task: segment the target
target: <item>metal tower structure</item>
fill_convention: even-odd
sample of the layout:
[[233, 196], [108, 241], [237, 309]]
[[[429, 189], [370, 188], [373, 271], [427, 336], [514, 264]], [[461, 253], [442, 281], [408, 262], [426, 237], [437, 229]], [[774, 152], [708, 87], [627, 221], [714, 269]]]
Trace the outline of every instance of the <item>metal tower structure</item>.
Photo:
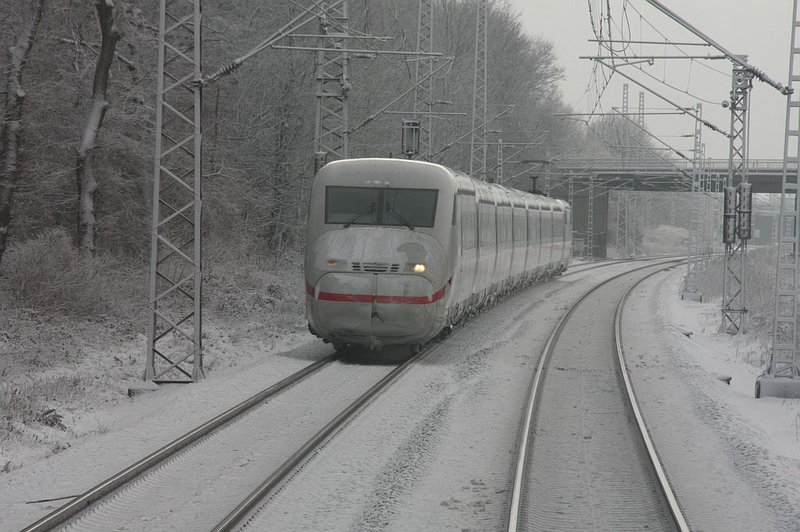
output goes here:
[[[433, 132], [433, 88], [434, 56], [416, 59], [415, 80], [416, 88], [414, 100], [414, 116], [420, 125], [420, 155], [425, 161], [430, 161], [432, 154]], [[418, 18], [417, 52], [421, 54], [433, 52], [433, 25], [434, 21], [432, 0], [420, 0]]]
[[594, 232], [594, 176], [589, 174], [588, 197], [587, 231], [586, 242], [589, 257], [594, 259], [594, 240], [593, 236]]
[[616, 245], [617, 255], [623, 257], [628, 257], [628, 215], [627, 211], [628, 203], [628, 191], [620, 190], [617, 193], [616, 235]]
[[[632, 238], [629, 232], [631, 225], [629, 219], [630, 214], [629, 207], [630, 192], [626, 191], [618, 191], [617, 202], [616, 239], [617, 254], [627, 258], [631, 255], [630, 246]], [[621, 158], [623, 166], [628, 165], [628, 147], [630, 143], [629, 130], [626, 123], [622, 142], [621, 153]], [[624, 118], [629, 119], [629, 84], [623, 84], [622, 107], [621, 111]], [[644, 117], [637, 117], [637, 122]], [[640, 105], [642, 101], [640, 92]]]
[[716, 252], [718, 244], [721, 243], [721, 231], [717, 230], [721, 227], [722, 218], [715, 214], [721, 212], [717, 195], [714, 194], [716, 185], [713, 182], [708, 166], [706, 154], [706, 143], [701, 143], [701, 174], [703, 178], [703, 211], [704, 215], [703, 222], [703, 263], [706, 270], [709, 268], [712, 254]]
[[[700, 267], [700, 242], [703, 230], [703, 225], [701, 217], [705, 217], [701, 203], [704, 195], [701, 172], [702, 150], [702, 124], [700, 120], [695, 120], [692, 168], [692, 179], [690, 201], [689, 235], [687, 271], [682, 298], [691, 300], [702, 301], [702, 297], [697, 284], [697, 277]], [[697, 103], [696, 114], [702, 118], [702, 104]]]
[[776, 267], [777, 271], [772, 349], [768, 368], [756, 381], [756, 397], [762, 395], [782, 395], [797, 396], [791, 388], [784, 394], [768, 390], [769, 385], [778, 382], [774, 378], [778, 377], [790, 379], [792, 388], [797, 387], [800, 380], [800, 355], [798, 351], [798, 299], [800, 295], [800, 280], [798, 276], [800, 269], [800, 202], [797, 197], [800, 192], [800, 116], [800, 48], [796, 47], [800, 17], [798, 10], [798, 0], [793, 1], [793, 23], [791, 33], [791, 47], [789, 67], [789, 82], [794, 94], [788, 94], [785, 124], [784, 163], [779, 218], [779, 249]]
[[[644, 130], [644, 115], [643, 102], [643, 93], [639, 93], [639, 104], [635, 120], [630, 117], [630, 107], [629, 86], [626, 82], [623, 86], [623, 96], [622, 115], [626, 121], [624, 135], [622, 140], [623, 166], [630, 166], [636, 163], [641, 163], [644, 157], [640, 148], [636, 154], [631, 153], [632, 137], [629, 122]], [[626, 256], [642, 254], [641, 248], [643, 240], [643, 219], [644, 213], [642, 209], [643, 196], [631, 191], [628, 195], [633, 202], [633, 208], [629, 209], [629, 202], [626, 202], [626, 224], [625, 228], [626, 234]]]
[[677, 221], [677, 204], [676, 199], [674, 193], [670, 193], [670, 198], [669, 203], [670, 201], [669, 218], [669, 224], [672, 226], [676, 226]]
[[503, 152], [504, 152], [503, 142], [502, 138], [498, 138], [497, 152], [496, 175], [495, 183], [503, 183], [503, 170], [504, 156]]
[[480, 0], [477, 6], [476, 17], [474, 72], [472, 119], [472, 130], [470, 148], [470, 159], [469, 174], [486, 182], [487, 162], [487, 36], [488, 0]]
[[[637, 124], [640, 129], [646, 132], [644, 116], [645, 118], [645, 93], [641, 90], [638, 95], [638, 107]], [[643, 149], [639, 148], [638, 151], [637, 162], [640, 168], [643, 166], [644, 160], [644, 153]]]
[[721, 252], [724, 246], [722, 236], [723, 218], [717, 215], [722, 212], [724, 181], [717, 178], [714, 182], [709, 184], [709, 188], [714, 192], [713, 199], [715, 206], [715, 210], [716, 216], [711, 216], [712, 230], [712, 243], [711, 241], [712, 250], [716, 253]]
[[[625, 123], [623, 132], [622, 145], [620, 150], [622, 163], [623, 167], [629, 166], [630, 161], [630, 148], [631, 140], [630, 129], [627, 123]], [[624, 118], [628, 121], [630, 112], [629, 103], [629, 86], [626, 82], [623, 86], [622, 113]]]
[[544, 196], [550, 196], [550, 192], [551, 188], [550, 186], [551, 176], [551, 167], [553, 163], [550, 159], [550, 150], [546, 146], [545, 151], [545, 155], [546, 163], [544, 166]]
[[153, 208], [149, 286], [149, 320], [145, 380], [159, 382], [196, 382], [203, 377], [202, 325], [201, 312], [202, 277], [201, 262], [201, 157], [202, 142], [201, 119], [202, 94], [201, 77], [201, 0], [161, 0], [160, 7]]
[[328, 6], [319, 18], [319, 27], [320, 35], [316, 61], [316, 122], [314, 142], [315, 164], [315, 172], [321, 168], [330, 158], [341, 159], [349, 158], [350, 131], [349, 118], [349, 93], [351, 89], [348, 72], [349, 66], [348, 39], [349, 35], [346, 29], [348, 20], [348, 1], [344, 0]]
[[644, 226], [644, 196], [642, 192], [633, 192], [631, 193], [633, 204], [633, 254], [638, 256], [643, 254]]
[[[724, 247], [722, 321], [720, 329], [732, 333], [744, 332], [745, 302], [745, 268], [746, 242], [750, 237], [751, 211], [749, 213], [751, 196], [746, 172], [747, 160], [747, 108], [753, 77], [771, 86], [786, 96], [791, 95], [796, 81], [789, 79], [789, 87], [773, 80], [762, 71], [748, 63], [746, 56], [734, 54], [671, 10], [659, 0], [645, 0], [651, 5], [724, 54], [734, 65], [730, 105], [731, 111], [730, 149], [729, 153], [730, 173], [725, 192], [724, 218], [722, 232]], [[791, 54], [795, 53], [796, 43], [791, 41]], [[795, 16], [792, 29], [794, 36], [797, 20]]]
[[[725, 245], [722, 302], [722, 318], [720, 330], [733, 334], [745, 333], [746, 296], [745, 283], [746, 247], [750, 229], [750, 216], [748, 211], [743, 217], [745, 204], [745, 191], [749, 191], [747, 168], [748, 149], [747, 124], [749, 96], [752, 85], [753, 75], [751, 71], [737, 64], [733, 69], [732, 85], [730, 102], [731, 118], [729, 160], [729, 174], [726, 182], [723, 229], [723, 241]], [[742, 57], [743, 62], [747, 57]]]
[[638, 95], [638, 122], [637, 120], [638, 125], [641, 129], [645, 129], [645, 122], [644, 118], [645, 114], [645, 93], [641, 90]]
[[626, 253], [625, 257], [630, 257], [636, 254], [635, 235], [635, 224], [636, 226], [635, 210], [636, 206], [635, 201], [635, 195], [633, 190], [631, 190], [626, 192], [626, 207], [627, 211], [626, 226], [625, 230], [627, 235]]

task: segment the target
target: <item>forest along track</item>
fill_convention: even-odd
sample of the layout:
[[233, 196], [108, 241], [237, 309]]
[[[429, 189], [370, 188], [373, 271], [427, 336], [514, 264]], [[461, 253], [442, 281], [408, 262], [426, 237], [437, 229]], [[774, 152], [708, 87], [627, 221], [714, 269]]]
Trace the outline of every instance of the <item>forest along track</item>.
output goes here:
[[[397, 370], [394, 366], [354, 366], [336, 362], [341, 356], [334, 354], [311, 364], [189, 432], [98, 485], [23, 530], [28, 531], [50, 530], [58, 526], [83, 530], [140, 529], [169, 527], [168, 515], [179, 529], [189, 523], [193, 529], [209, 529], [232, 508], [264, 475], [258, 468], [275, 468], [294, 450], [288, 445], [296, 445], [330, 418], [331, 410], [337, 411], [372, 382], [380, 380], [388, 373]], [[254, 479], [248, 485], [246, 479], [249, 470], [256, 470]]]
[[590, 528], [596, 530], [689, 530], [673, 494], [646, 429], [628, 378], [620, 339], [622, 309], [630, 292], [647, 278], [674, 266], [679, 260], [671, 260], [668, 267], [664, 263], [637, 268], [604, 281], [578, 299], [557, 324], [547, 342], [531, 387], [528, 406], [521, 430], [509, 518], [508, 530], [574, 530]]

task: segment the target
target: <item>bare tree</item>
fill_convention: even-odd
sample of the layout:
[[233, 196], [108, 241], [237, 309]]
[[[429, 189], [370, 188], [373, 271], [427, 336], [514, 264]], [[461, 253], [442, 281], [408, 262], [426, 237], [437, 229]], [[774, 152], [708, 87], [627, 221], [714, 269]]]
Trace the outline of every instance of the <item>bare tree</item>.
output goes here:
[[10, 47], [7, 52], [10, 66], [6, 88], [5, 115], [2, 121], [2, 140], [0, 146], [0, 261], [5, 250], [11, 219], [12, 198], [16, 182], [17, 166], [19, 154], [19, 145], [22, 127], [22, 110], [25, 97], [25, 93], [22, 87], [22, 75], [26, 62], [42, 17], [45, 0], [38, 0], [34, 6], [33, 21], [28, 32], [20, 36], [15, 45]]
[[106, 96], [108, 85], [110, 68], [114, 58], [116, 45], [121, 36], [114, 20], [114, 6], [112, 0], [94, 0], [101, 31], [101, 44], [94, 74], [91, 104], [78, 151], [76, 173], [78, 189], [78, 245], [83, 252], [95, 253], [96, 220], [98, 185], [94, 172], [94, 154], [97, 147], [97, 139], [106, 111], [110, 105]]

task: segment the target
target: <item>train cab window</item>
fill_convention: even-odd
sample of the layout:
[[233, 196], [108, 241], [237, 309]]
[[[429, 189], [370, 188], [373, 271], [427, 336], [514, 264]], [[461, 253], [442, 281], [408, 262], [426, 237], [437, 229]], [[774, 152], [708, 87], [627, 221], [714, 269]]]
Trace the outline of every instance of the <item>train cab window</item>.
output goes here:
[[382, 211], [382, 225], [409, 225], [413, 227], [434, 227], [438, 195], [438, 189], [414, 189], [388, 188], [383, 190]]
[[354, 187], [326, 186], [325, 219], [325, 224], [340, 224], [375, 225], [378, 219], [379, 189], [370, 187]]
[[325, 224], [364, 225], [404, 226], [411, 228], [434, 226], [438, 195], [438, 189], [410, 189], [362, 187], [326, 186]]

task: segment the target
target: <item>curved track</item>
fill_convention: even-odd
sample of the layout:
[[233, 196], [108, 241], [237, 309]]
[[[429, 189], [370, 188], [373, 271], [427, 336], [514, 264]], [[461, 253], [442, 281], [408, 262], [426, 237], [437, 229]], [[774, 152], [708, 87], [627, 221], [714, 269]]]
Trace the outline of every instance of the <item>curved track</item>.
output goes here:
[[[295, 469], [329, 440], [376, 396], [411, 366], [436, 348], [435, 342], [403, 364], [393, 368], [356, 366], [357, 371], [369, 374], [353, 377], [353, 369], [336, 364], [324, 372], [324, 377], [313, 377], [339, 357], [332, 355], [312, 364], [212, 419], [110, 478], [28, 527], [26, 531], [47, 530], [60, 526], [84, 530], [118, 528], [128, 522], [132, 528], [169, 525], [159, 515], [175, 515], [196, 527], [211, 529], [231, 508], [237, 508], [216, 525], [215, 530], [230, 530], [239, 523]], [[324, 408], [308, 405], [302, 413], [296, 410], [275, 416], [275, 407], [258, 409], [280, 394], [280, 401], [299, 404], [310, 387], [315, 389], [348, 380], [357, 380], [360, 384]], [[628, 261], [605, 261], [576, 266], [570, 273], [578, 273]], [[274, 432], [291, 430], [291, 436], [282, 435], [281, 445], [276, 444]], [[172, 496], [180, 492], [194, 495], [187, 500]], [[292, 425], [299, 412], [302, 419], [301, 428]], [[340, 391], [335, 385], [328, 395], [337, 395]], [[271, 456], [265, 458], [263, 448], [269, 448]], [[231, 469], [239, 481], [229, 479]], [[244, 448], [252, 450], [246, 455], [239, 452]], [[214, 489], [226, 495], [213, 495]], [[294, 396], [289, 388], [297, 388]]]
[[[591, 528], [605, 530], [673, 529], [688, 530], [646, 430], [628, 378], [621, 345], [621, 310], [630, 291], [646, 278], [674, 265], [674, 259], [668, 265], [649, 265], [616, 276], [598, 285], [573, 304], [554, 329], [547, 342], [533, 381], [521, 433], [507, 530], [533, 529], [542, 530]], [[632, 282], [633, 272], [640, 272]], [[613, 297], [621, 292], [622, 298]]]

